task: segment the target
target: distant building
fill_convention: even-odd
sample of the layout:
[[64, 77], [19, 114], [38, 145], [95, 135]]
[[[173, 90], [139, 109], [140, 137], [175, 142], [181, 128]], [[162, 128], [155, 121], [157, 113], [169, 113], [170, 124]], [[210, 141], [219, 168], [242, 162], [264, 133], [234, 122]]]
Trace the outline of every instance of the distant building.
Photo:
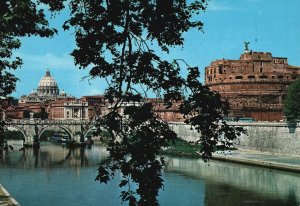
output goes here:
[[273, 57], [271, 53], [267, 52], [252, 52], [245, 48], [245, 53], [242, 53], [239, 60], [227, 60], [223, 59], [214, 61], [208, 66], [205, 69], [205, 84], [211, 89], [220, 93], [222, 98], [228, 100], [230, 107], [230, 116], [241, 117], [251, 117], [258, 121], [278, 121], [283, 119], [283, 100], [287, 92], [288, 85], [300, 76], [300, 67], [292, 66], [288, 64], [287, 58], [281, 57]]
[[[63, 91], [60, 92], [58, 85], [54, 78], [51, 75], [49, 70], [47, 70], [45, 75], [40, 80], [37, 89], [32, 91], [29, 95], [23, 95], [19, 100], [17, 105], [13, 105], [6, 109], [6, 118], [11, 119], [20, 119], [24, 118], [24, 114], [33, 113], [38, 113], [45, 112], [49, 114], [55, 112], [54, 118], [58, 118], [56, 111], [51, 112], [52, 107], [51, 106], [52, 103], [60, 100], [63, 102], [75, 101], [76, 99], [70, 95], [68, 95]], [[47, 117], [51, 119], [51, 116]], [[78, 120], [78, 117], [74, 118]], [[74, 103], [69, 103], [72, 104]], [[74, 115], [77, 116], [79, 115]]]
[[69, 99], [60, 99], [62, 100], [58, 100], [51, 102], [48, 108], [49, 114], [48, 119], [57, 120], [87, 120], [89, 119], [88, 112], [88, 103], [89, 102], [72, 99], [68, 100]]
[[154, 112], [156, 114], [157, 118], [161, 119], [167, 122], [183, 122], [184, 120], [183, 116], [179, 111], [179, 104], [180, 106], [181, 102], [174, 102], [172, 106], [173, 107], [167, 108], [164, 104], [164, 103], [163, 99], [153, 98], [149, 98], [145, 101], [152, 103]]
[[100, 116], [105, 114], [108, 113], [108, 109], [109, 105], [105, 102], [104, 97], [103, 95], [93, 95], [89, 96], [84, 96], [79, 99], [82, 101], [88, 102], [88, 112], [89, 120], [95, 120], [100, 117]]
[[21, 104], [17, 106], [10, 106], [6, 111], [6, 118], [9, 119], [20, 119], [24, 118], [24, 113], [28, 113], [29, 114], [30, 112], [37, 113], [43, 112], [47, 112], [47, 110], [48, 104], [42, 102], [40, 103], [36, 103], [26, 104], [28, 103]]
[[52, 100], [63, 99], [72, 97], [70, 96], [72, 95], [68, 95], [63, 91], [59, 91], [58, 85], [54, 78], [51, 75], [49, 70], [47, 70], [45, 76], [40, 79], [37, 89], [32, 91], [29, 95], [23, 95], [19, 101], [20, 104], [25, 103], [35, 103], [44, 102]]

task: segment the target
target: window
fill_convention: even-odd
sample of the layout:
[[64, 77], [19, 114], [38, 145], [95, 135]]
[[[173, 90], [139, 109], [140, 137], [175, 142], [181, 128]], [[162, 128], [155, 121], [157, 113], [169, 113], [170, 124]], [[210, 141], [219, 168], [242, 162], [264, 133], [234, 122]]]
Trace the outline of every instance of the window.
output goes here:
[[262, 73], [263, 72], [263, 68], [261, 67], [260, 66], [259, 72]]
[[258, 77], [261, 79], [267, 79], [269, 77], [267, 76], [263, 75]]
[[235, 79], [243, 79], [243, 76], [236, 76]]
[[255, 76], [254, 75], [250, 75], [249, 74], [248, 79], [255, 79]]
[[283, 79], [285, 77], [281, 75], [277, 77], [279, 79]]

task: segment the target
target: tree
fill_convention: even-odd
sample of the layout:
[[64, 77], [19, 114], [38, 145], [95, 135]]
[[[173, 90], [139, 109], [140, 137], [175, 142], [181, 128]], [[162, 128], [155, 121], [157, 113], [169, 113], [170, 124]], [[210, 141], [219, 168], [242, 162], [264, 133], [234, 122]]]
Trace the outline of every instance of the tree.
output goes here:
[[298, 118], [299, 121], [300, 117], [300, 80], [299, 78], [290, 84], [288, 90], [287, 95], [284, 101], [284, 113], [286, 117], [287, 121], [291, 122], [295, 122]]
[[[0, 68], [0, 110], [4, 107], [5, 100], [7, 96], [12, 93], [15, 89], [17, 78], [13, 75], [11, 71], [19, 68], [22, 64], [22, 60], [18, 57], [13, 57], [13, 51], [17, 49], [21, 46], [20, 37], [35, 35], [38, 35], [42, 37], [49, 37], [55, 34], [57, 30], [48, 28], [48, 22], [45, 17], [43, 10], [37, 10], [36, 5], [37, 4], [30, 0], [2, 0], [0, 3]], [[5, 142], [4, 131], [5, 122], [0, 119], [0, 156]]]
[[[190, 125], [195, 127], [201, 134], [199, 143], [203, 146], [201, 151], [204, 161], [209, 159], [218, 141], [223, 141], [226, 146], [230, 145], [232, 139], [239, 135], [242, 130], [230, 127], [221, 119], [227, 112], [227, 104], [220, 100], [220, 95], [211, 91], [199, 82], [199, 69], [188, 65], [185, 61], [176, 59], [168, 61], [159, 56], [156, 52], [168, 53], [169, 49], [176, 46], [183, 46], [184, 41], [183, 33], [193, 28], [202, 30], [203, 23], [196, 19], [199, 12], [205, 10], [207, 4], [206, 0], [196, 1], [174, 0], [157, 0], [153, 1], [145, 0], [136, 1], [124, 0], [69, 0], [70, 17], [63, 25], [64, 29], [75, 29], [76, 47], [71, 54], [74, 58], [75, 64], [82, 69], [91, 68], [89, 72], [91, 78], [103, 78], [107, 80], [108, 86], [105, 92], [105, 102], [111, 103], [110, 112], [97, 118], [97, 126], [99, 133], [103, 127], [109, 132], [112, 139], [108, 144], [109, 157], [99, 165], [97, 180], [106, 183], [119, 171], [123, 174], [119, 187], [128, 187], [121, 192], [121, 200], [129, 202], [129, 205], [158, 205], [157, 197], [159, 189], [163, 188], [162, 169], [165, 164], [164, 159], [157, 156], [162, 148], [166, 147], [176, 139], [177, 135], [169, 128], [167, 123], [157, 118], [152, 110], [153, 105], [146, 100], [149, 91], [158, 97], [163, 99], [166, 107], [170, 107], [175, 103], [181, 103], [180, 110]], [[65, 0], [39, 0], [50, 6], [50, 11], [59, 11], [63, 9]], [[189, 71], [188, 77], [181, 77], [180, 72], [183, 68]], [[132, 190], [132, 183], [138, 186], [136, 190]], [[155, 53], [153, 45], [157, 45], [158, 49]], [[124, 112], [120, 113], [122, 107]]]
[[[201, 84], [198, 80], [200, 74], [197, 67], [191, 67], [181, 60], [168, 61], [157, 55], [151, 45], [157, 44], [161, 51], [167, 53], [172, 46], [183, 46], [184, 39], [182, 34], [192, 28], [201, 30], [203, 25], [201, 21], [193, 20], [196, 14], [205, 9], [207, 1], [174, 1], [170, 0], [142, 1], [117, 0], [111, 1], [96, 1], [74, 0], [70, 2], [71, 17], [64, 25], [64, 29], [75, 28], [75, 32], [77, 48], [71, 53], [75, 60], [75, 64], [82, 68], [92, 67], [90, 71], [91, 78], [105, 78], [109, 84], [105, 94], [106, 100], [112, 104], [112, 111], [97, 120], [98, 128], [107, 128], [113, 138], [108, 147], [110, 155], [99, 167], [99, 173], [96, 179], [105, 183], [115, 175], [116, 171], [121, 171], [123, 177], [119, 187], [128, 187], [121, 194], [122, 200], [129, 201], [129, 205], [158, 205], [157, 199], [158, 191], [164, 185], [160, 174], [165, 163], [163, 158], [157, 159], [160, 150], [176, 139], [176, 134], [168, 128], [167, 123], [157, 119], [152, 110], [153, 105], [144, 101], [148, 91], [154, 92], [158, 97], [162, 97], [166, 107], [171, 107], [174, 102], [182, 102], [181, 111], [186, 117], [186, 122], [194, 126], [201, 134], [200, 142], [203, 146], [202, 153], [204, 160], [209, 159], [215, 146], [222, 135], [224, 144], [228, 146], [233, 138], [242, 131], [228, 126], [221, 118], [226, 114], [226, 104], [220, 100], [220, 96]], [[184, 65], [190, 72], [186, 79], [180, 76], [180, 71]], [[130, 186], [130, 182], [137, 184], [139, 188], [133, 192]], [[119, 113], [120, 107], [125, 107], [123, 115]]]
[[48, 113], [44, 110], [46, 109], [42, 109], [40, 112], [34, 113], [33, 117], [35, 118], [39, 118], [43, 120], [48, 118]]

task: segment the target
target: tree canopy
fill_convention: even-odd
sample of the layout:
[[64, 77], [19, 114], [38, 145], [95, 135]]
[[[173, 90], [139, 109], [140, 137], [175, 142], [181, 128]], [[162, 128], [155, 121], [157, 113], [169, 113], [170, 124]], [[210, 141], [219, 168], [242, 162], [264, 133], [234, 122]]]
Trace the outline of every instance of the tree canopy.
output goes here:
[[[199, 134], [199, 142], [202, 146], [201, 153], [204, 160], [209, 160], [218, 142], [222, 141], [225, 146], [230, 146], [233, 139], [243, 131], [241, 129], [228, 126], [222, 117], [227, 114], [227, 104], [220, 99], [220, 95], [210, 90], [199, 81], [200, 73], [198, 67], [189, 66], [184, 60], [176, 59], [169, 61], [156, 54], [162, 52], [168, 53], [171, 48], [184, 45], [183, 33], [193, 28], [202, 30], [203, 24], [198, 18], [198, 14], [206, 9], [207, 1], [163, 0], [142, 0], [138, 1], [122, 0], [40, 0], [36, 2], [47, 4], [52, 12], [63, 10], [67, 2], [70, 10], [70, 18], [66, 20], [63, 26], [65, 30], [71, 29], [75, 31], [76, 47], [71, 53], [74, 58], [74, 62], [82, 69], [91, 68], [89, 72], [91, 78], [105, 78], [108, 84], [105, 94], [105, 101], [111, 104], [110, 111], [97, 119], [98, 132], [103, 128], [109, 131], [112, 138], [108, 145], [109, 157], [100, 164], [96, 180], [106, 183], [120, 171], [122, 176], [119, 186], [125, 189], [121, 193], [121, 199], [132, 205], [158, 205], [157, 197], [159, 189], [163, 188], [162, 170], [165, 163], [163, 157], [158, 157], [159, 151], [174, 141], [178, 137], [169, 127], [167, 123], [157, 118], [153, 111], [153, 105], [147, 101], [149, 91], [155, 94], [158, 98], [162, 98], [167, 109], [175, 104], [180, 104], [180, 111], [185, 118], [186, 123], [195, 127]], [[9, 28], [4, 34], [13, 42], [10, 46], [6, 46], [10, 55], [2, 58], [11, 58], [12, 50], [19, 47], [20, 43], [16, 38], [20, 36], [31, 35], [39, 35], [45, 37], [49, 37], [55, 33], [55, 29], [49, 29], [43, 11], [37, 11], [35, 1], [6, 0], [3, 5], [6, 10], [3, 26]], [[6, 95], [14, 89], [16, 78], [6, 82]], [[18, 58], [15, 63], [7, 64], [3, 71], [17, 68], [22, 62]], [[184, 78], [179, 73], [185, 68], [189, 74]], [[138, 186], [136, 190], [131, 189], [132, 183]], [[24, 18], [23, 9], [28, 18]]]
[[291, 122], [295, 122], [296, 120], [300, 120], [300, 80], [298, 77], [298, 79], [289, 85], [287, 95], [284, 101], [284, 113], [286, 117], [287, 121]]

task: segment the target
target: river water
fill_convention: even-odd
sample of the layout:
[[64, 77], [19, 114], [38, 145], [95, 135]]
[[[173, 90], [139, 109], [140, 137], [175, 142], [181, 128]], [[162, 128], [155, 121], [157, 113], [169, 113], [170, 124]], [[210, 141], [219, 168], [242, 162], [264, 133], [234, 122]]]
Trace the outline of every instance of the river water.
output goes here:
[[[35, 153], [30, 147], [24, 151], [18, 151], [21, 146], [22, 141], [11, 141], [16, 151], [5, 154], [0, 161], [0, 182], [22, 206], [91, 206], [98, 205], [109, 206], [122, 205], [119, 196], [121, 190], [118, 186], [119, 176], [106, 185], [94, 181], [97, 171], [97, 164], [107, 156], [105, 147], [97, 146], [84, 150], [80, 149], [70, 150], [64, 147], [50, 143], [42, 143], [40, 150]], [[158, 198], [161, 205], [166, 206], [230, 206], [241, 205], [300, 206], [300, 174], [290, 173], [263, 168], [216, 161], [210, 161], [208, 165], [201, 160], [186, 159], [182, 158], [166, 157], [167, 166], [164, 171], [163, 177], [165, 181], [165, 188], [161, 190]]]

